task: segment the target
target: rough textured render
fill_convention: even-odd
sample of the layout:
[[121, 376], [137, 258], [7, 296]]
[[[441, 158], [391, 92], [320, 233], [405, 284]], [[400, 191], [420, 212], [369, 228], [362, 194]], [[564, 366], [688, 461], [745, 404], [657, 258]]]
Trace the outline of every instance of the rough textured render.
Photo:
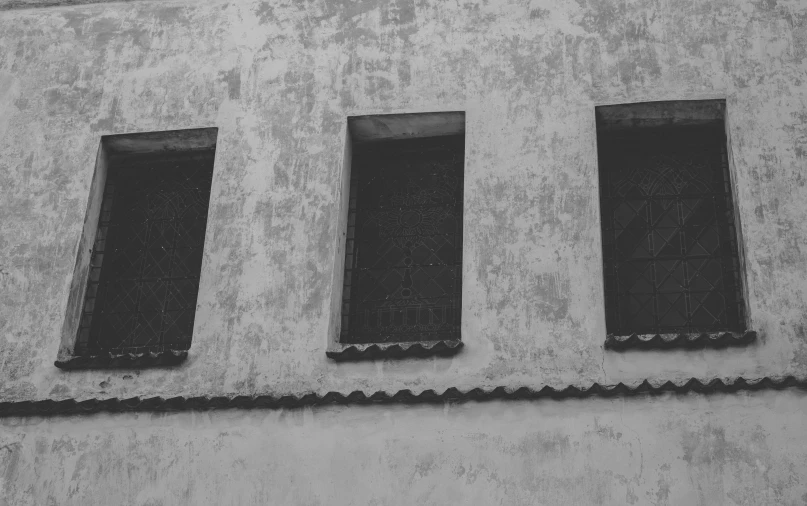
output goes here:
[[799, 390], [750, 394], [662, 396], [639, 400], [607, 399], [535, 402], [514, 401], [438, 406], [356, 406], [277, 411], [221, 411], [201, 413], [97, 415], [16, 422], [0, 418], [0, 450], [9, 456], [0, 460], [0, 476], [7, 477], [0, 504], [19, 505], [200, 505], [480, 505], [802, 505], [807, 499], [807, 486], [803, 479], [807, 456], [803, 439], [807, 426], [807, 399]]
[[[4, 400], [105, 396], [401, 390], [606, 383], [807, 373], [802, 242], [807, 238], [803, 170], [807, 114], [805, 4], [710, 2], [670, 5], [651, 2], [571, 4], [561, 7], [535, 2], [401, 2], [177, 3], [130, 2], [4, 11], [0, 17], [2, 104], [0, 152], [2, 168], [2, 355]], [[605, 350], [594, 108], [595, 104], [726, 97], [733, 170], [744, 248], [750, 328], [758, 332], [758, 341], [747, 348], [614, 354]], [[466, 110], [465, 215], [462, 352], [454, 357], [386, 363], [338, 364], [326, 358], [334, 269], [341, 269], [337, 256], [339, 197], [347, 115]], [[63, 373], [53, 367], [100, 135], [218, 126], [219, 130], [211, 205], [193, 345], [185, 366], [166, 370]]]
[[[469, 0], [157, 1], [99, 2], [0, 0], [0, 367], [0, 400], [7, 402], [149, 396], [294, 395], [408, 390], [588, 386], [720, 378], [807, 377], [807, 187], [807, 3], [800, 0], [628, 1]], [[803, 445], [805, 393], [794, 389], [731, 395], [474, 403], [453, 407], [368, 406], [266, 411], [5, 419], [0, 432], [0, 504], [417, 504], [803, 504], [807, 451]], [[602, 104], [725, 98], [733, 190], [739, 213], [748, 326], [758, 337], [745, 347], [613, 352], [603, 347], [605, 336], [594, 107]], [[347, 116], [440, 111], [466, 112], [462, 351], [448, 357], [337, 363], [327, 357], [334, 297], [342, 296], [334, 274], [344, 268], [339, 253]], [[218, 127], [215, 167], [193, 342], [186, 362], [171, 368], [69, 371], [54, 368], [101, 135]]]

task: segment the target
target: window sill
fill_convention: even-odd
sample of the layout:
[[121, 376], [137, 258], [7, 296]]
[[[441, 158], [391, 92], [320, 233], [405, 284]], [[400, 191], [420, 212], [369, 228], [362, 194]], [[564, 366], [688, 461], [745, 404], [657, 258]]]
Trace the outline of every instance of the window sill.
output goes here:
[[111, 354], [91, 356], [75, 356], [62, 360], [58, 360], [53, 364], [58, 368], [66, 370], [91, 369], [139, 369], [153, 367], [161, 367], [178, 365], [186, 360], [188, 355], [188, 350], [168, 350], [161, 352], [119, 354], [115, 355]]
[[615, 351], [634, 350], [650, 350], [680, 348], [684, 349], [703, 348], [721, 348], [733, 346], [745, 346], [756, 340], [757, 335], [755, 331], [749, 330], [742, 333], [734, 332], [722, 332], [691, 334], [668, 334], [617, 336], [610, 334], [606, 337], [604, 348]]
[[369, 360], [435, 356], [449, 356], [458, 353], [464, 345], [461, 340], [440, 340], [434, 341], [353, 344], [343, 344], [337, 343], [334, 348], [326, 351], [326, 356], [336, 361], [348, 361]]

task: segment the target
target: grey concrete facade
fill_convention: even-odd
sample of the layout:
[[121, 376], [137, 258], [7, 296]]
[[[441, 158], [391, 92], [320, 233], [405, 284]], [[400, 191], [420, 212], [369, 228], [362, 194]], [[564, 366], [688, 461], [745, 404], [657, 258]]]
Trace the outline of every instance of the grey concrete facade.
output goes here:
[[[807, 377], [805, 244], [807, 240], [807, 149], [807, 3], [800, 1], [477, 1], [129, 1], [74, 5], [0, 1], [0, 392], [0, 401], [223, 395], [291, 395], [459, 388], [530, 387], [702, 380], [715, 378]], [[807, 503], [806, 394], [796, 390], [730, 394], [476, 403], [439, 406], [357, 406], [170, 414], [98, 414], [84, 417], [0, 418], [0, 504], [785, 504]], [[731, 170], [741, 232], [748, 325], [759, 336], [746, 348], [620, 352], [606, 351], [594, 107], [603, 104], [718, 98], [726, 101]], [[438, 111], [466, 112], [462, 351], [453, 357], [337, 363], [324, 356], [333, 334], [333, 301], [341, 295], [338, 275], [347, 116]], [[141, 370], [63, 371], [53, 366], [62, 342], [68, 301], [101, 135], [215, 127], [219, 131], [196, 322], [188, 360], [179, 367]]]

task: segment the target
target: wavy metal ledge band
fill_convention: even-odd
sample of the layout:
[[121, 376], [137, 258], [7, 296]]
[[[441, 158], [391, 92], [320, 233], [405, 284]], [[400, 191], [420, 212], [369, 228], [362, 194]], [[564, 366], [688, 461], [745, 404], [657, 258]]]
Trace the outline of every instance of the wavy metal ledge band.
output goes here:
[[745, 346], [756, 340], [757, 335], [755, 331], [749, 330], [741, 333], [728, 332], [689, 334], [679, 334], [671, 336], [656, 335], [648, 336], [642, 336], [634, 334], [629, 336], [616, 336], [609, 334], [606, 338], [604, 348], [617, 351], [632, 350], [682, 348], [720, 348], [732, 346]]
[[464, 392], [456, 388], [449, 388], [441, 394], [429, 389], [415, 395], [409, 390], [401, 390], [393, 394], [378, 391], [369, 396], [358, 390], [346, 395], [338, 392], [330, 392], [322, 396], [312, 393], [300, 396], [286, 396], [276, 397], [269, 395], [244, 396], [184, 397], [164, 398], [160, 397], [119, 399], [115, 398], [78, 401], [71, 399], [59, 401], [50, 400], [9, 402], [0, 402], [0, 417], [21, 416], [42, 416], [88, 414], [102, 412], [166, 412], [195, 410], [200, 411], [224, 409], [272, 409], [327, 405], [408, 403], [438, 403], [494, 400], [560, 399], [572, 398], [629, 396], [645, 394], [659, 394], [667, 392], [684, 393], [711, 393], [793, 388], [807, 389], [807, 378], [787, 377], [777, 378], [767, 377], [751, 380], [740, 377], [728, 382], [718, 378], [705, 382], [692, 378], [681, 384], [676, 384], [671, 381], [655, 386], [646, 380], [634, 387], [623, 384], [604, 386], [597, 383], [581, 388], [571, 385], [560, 390], [547, 386], [537, 390], [526, 387], [511, 389], [500, 387], [489, 390], [475, 388]]
[[345, 345], [341, 350], [330, 350], [326, 352], [326, 356], [336, 361], [350, 361], [413, 357], [440, 356], [446, 356], [458, 353], [463, 348], [463, 342], [459, 340], [441, 340], [437, 341], [404, 342], [400, 343], [374, 343]]
[[91, 369], [121, 369], [169, 366], [178, 365], [188, 358], [188, 350], [168, 350], [161, 352], [98, 355], [94, 356], [76, 356], [54, 362], [55, 367], [66, 370]]

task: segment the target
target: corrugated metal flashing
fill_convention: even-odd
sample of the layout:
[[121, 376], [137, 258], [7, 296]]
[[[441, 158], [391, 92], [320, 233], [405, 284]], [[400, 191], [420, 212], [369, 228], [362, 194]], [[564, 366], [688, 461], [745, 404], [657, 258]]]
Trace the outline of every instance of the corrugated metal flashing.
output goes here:
[[757, 332], [749, 330], [743, 333], [726, 332], [691, 334], [663, 335], [644, 335], [616, 336], [609, 334], [606, 338], [604, 348], [619, 351], [633, 349], [641, 350], [646, 349], [693, 348], [720, 348], [732, 346], [745, 346], [756, 340]]
[[711, 393], [793, 388], [807, 389], [807, 378], [788, 376], [779, 378], [746, 379], [741, 377], [731, 380], [715, 379], [704, 381], [692, 378], [680, 384], [669, 381], [655, 386], [646, 380], [634, 386], [619, 383], [615, 385], [602, 385], [595, 383], [588, 387], [568, 386], [560, 390], [547, 386], [537, 390], [526, 387], [512, 389], [499, 387], [488, 390], [477, 388], [465, 391], [450, 387], [441, 394], [429, 389], [416, 394], [408, 390], [401, 390], [391, 394], [380, 390], [368, 396], [363, 391], [355, 391], [347, 395], [337, 392], [330, 392], [324, 395], [312, 393], [299, 396], [290, 395], [277, 397], [271, 395], [195, 397], [182, 397], [164, 398], [160, 397], [119, 399], [115, 398], [78, 401], [74, 399], [9, 402], [0, 402], [0, 417], [23, 416], [44, 416], [89, 414], [101, 412], [147, 412], [204, 411], [218, 409], [272, 409], [339, 404], [438, 403], [494, 400], [558, 399], [574, 398], [630, 396], [645, 394], [680, 393]]
[[116, 354], [111, 354], [91, 356], [77, 356], [62, 360], [58, 360], [53, 364], [58, 368], [67, 370], [84, 369], [124, 369], [133, 368], [140, 369], [148, 367], [159, 367], [177, 365], [187, 359], [188, 350], [168, 350], [163, 352]]
[[460, 340], [440, 340], [436, 341], [406, 342], [402, 343], [379, 343], [343, 345], [341, 349], [326, 351], [326, 356], [337, 361], [344, 361], [367, 360], [408, 357], [443, 356], [452, 355], [462, 350], [463, 344]]

